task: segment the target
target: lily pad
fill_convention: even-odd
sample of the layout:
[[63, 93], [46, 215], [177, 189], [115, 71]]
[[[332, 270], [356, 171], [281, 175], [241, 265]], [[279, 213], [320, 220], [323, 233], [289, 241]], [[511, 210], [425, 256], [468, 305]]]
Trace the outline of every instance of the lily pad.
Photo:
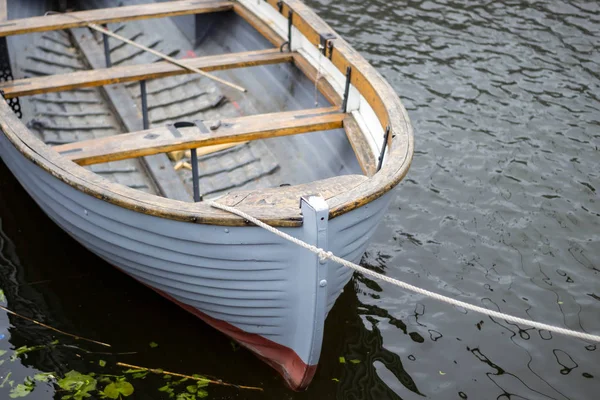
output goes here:
[[150, 342], [149, 345], [151, 348], [155, 348], [159, 346], [158, 345], [156, 342]]
[[0, 302], [2, 303], [6, 303], [6, 299], [4, 291], [1, 288], [0, 291]]
[[341, 356], [339, 358], [339, 362], [343, 364], [347, 363], [346, 362], [346, 361], [345, 357]]
[[134, 391], [134, 387], [128, 382], [124, 381], [115, 382], [110, 384], [106, 386], [102, 393], [105, 396], [111, 399], [118, 399], [122, 396], [127, 397], [131, 395]]
[[101, 359], [101, 360], [98, 361], [99, 366], [101, 367], [105, 367], [106, 365], [106, 361]]

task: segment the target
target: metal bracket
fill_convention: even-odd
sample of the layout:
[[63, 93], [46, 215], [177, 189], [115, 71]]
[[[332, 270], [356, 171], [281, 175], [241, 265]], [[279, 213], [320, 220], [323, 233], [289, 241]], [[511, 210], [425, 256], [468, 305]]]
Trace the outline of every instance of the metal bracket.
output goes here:
[[334, 45], [333, 44], [333, 40], [337, 38], [334, 34], [330, 33], [326, 33], [324, 34], [320, 34], [320, 38], [319, 47], [321, 50], [322, 54], [330, 59], [331, 59]]
[[283, 43], [280, 47], [280, 52], [283, 52], [283, 48], [287, 45], [289, 53], [290, 52], [292, 51], [292, 37], [293, 17], [293, 11], [290, 9], [288, 13], [288, 41]]
[[[102, 35], [103, 39], [103, 43], [105, 58], [106, 67], [108, 68], [112, 67], [111, 57], [109, 41], [108, 42], [109, 36], [104, 33]], [[107, 25], [103, 23], [102, 27], [107, 30]]]
[[389, 125], [386, 127], [386, 131], [384, 137], [384, 141], [379, 158], [378, 157], [378, 162], [377, 173], [381, 168], [382, 166], [385, 153], [388, 143], [389, 137], [391, 130], [390, 126]]
[[279, 13], [282, 13], [283, 8], [283, 4], [284, 4], [282, 0], [279, 0], [277, 3], [277, 8], [278, 6]]
[[[0, 37], [0, 82], [6, 82], [14, 80], [11, 67], [10, 56], [8, 50], [7, 44], [6, 37]], [[19, 100], [17, 97], [6, 99], [5, 96], [4, 91], [0, 90], [0, 93], [7, 103], [18, 117], [22, 119], [22, 112]]]
[[348, 102], [351, 77], [352, 68], [349, 65], [346, 70], [346, 77], [345, 88], [342, 105], [341, 108], [342, 112], [345, 113], [347, 112], [347, 108]]
[[[307, 325], [300, 327], [308, 333], [302, 336], [310, 341], [303, 346], [307, 353], [303, 354], [308, 365], [316, 365], [320, 355], [322, 344], [329, 287], [328, 267], [330, 263], [326, 260], [321, 260], [319, 256], [302, 249], [306, 256], [302, 257], [302, 275], [297, 284], [312, 289], [310, 298], [305, 298], [306, 302], [299, 313], [300, 322]], [[301, 198], [300, 203], [303, 219], [303, 237], [306, 242], [328, 251], [328, 243], [329, 207], [326, 200], [319, 196], [313, 195]]]
[[149, 118], [148, 113], [147, 96], [146, 83], [145, 79], [140, 81], [141, 102], [142, 110], [142, 114], [143, 128], [144, 130], [149, 129]]
[[[193, 196], [194, 202], [199, 202], [203, 200], [203, 196], [200, 192], [199, 181], [198, 160], [197, 153], [197, 149], [193, 148], [195, 149], [191, 149], [192, 180], [193, 186]], [[186, 127], [197, 127], [202, 134], [209, 134], [210, 132], [205, 125], [202, 120], [196, 120], [193, 122], [183, 121], [172, 124], [168, 124], [167, 127], [172, 134], [176, 137], [181, 137], [181, 133], [176, 129]]]

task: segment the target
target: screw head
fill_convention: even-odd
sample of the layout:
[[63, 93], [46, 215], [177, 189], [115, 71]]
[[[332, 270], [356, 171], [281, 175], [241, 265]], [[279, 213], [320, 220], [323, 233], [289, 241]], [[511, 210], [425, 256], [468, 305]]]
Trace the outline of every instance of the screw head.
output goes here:
[[319, 286], [321, 287], [325, 287], [327, 286], [327, 282], [326, 280], [322, 280], [319, 282]]

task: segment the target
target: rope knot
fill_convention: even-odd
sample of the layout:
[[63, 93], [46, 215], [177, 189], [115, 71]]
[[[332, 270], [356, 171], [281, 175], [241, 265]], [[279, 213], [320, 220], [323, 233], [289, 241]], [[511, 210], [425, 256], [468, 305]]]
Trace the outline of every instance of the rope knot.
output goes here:
[[325, 251], [321, 249], [319, 249], [318, 254], [320, 261], [325, 261], [333, 257], [333, 253], [330, 251]]

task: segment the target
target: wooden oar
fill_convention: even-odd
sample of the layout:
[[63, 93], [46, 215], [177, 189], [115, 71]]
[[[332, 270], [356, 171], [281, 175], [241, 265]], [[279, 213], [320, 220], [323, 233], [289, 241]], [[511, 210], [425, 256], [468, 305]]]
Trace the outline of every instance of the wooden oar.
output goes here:
[[[233, 88], [242, 92], [247, 92], [246, 89], [238, 85], [232, 83], [196, 68], [187, 65], [183, 62], [150, 48], [135, 42], [129, 39], [115, 33], [105, 28], [93, 23], [87, 23], [86, 26], [101, 33], [112, 37], [133, 46], [155, 55], [173, 64], [206, 77], [210, 79]], [[81, 21], [88, 22], [68, 13], [62, 14]], [[50, 11], [45, 14], [47, 15], [52, 14], [61, 14], [61, 13]]]
[[197, 68], [189, 66], [182, 62], [169, 56], [152, 49], [112, 32], [106, 28], [100, 26], [96, 24], [90, 23], [86, 25], [92, 29], [122, 41], [133, 46], [155, 55], [173, 64], [206, 77], [240, 91], [244, 92], [248, 91], [242, 87], [203, 71]]

